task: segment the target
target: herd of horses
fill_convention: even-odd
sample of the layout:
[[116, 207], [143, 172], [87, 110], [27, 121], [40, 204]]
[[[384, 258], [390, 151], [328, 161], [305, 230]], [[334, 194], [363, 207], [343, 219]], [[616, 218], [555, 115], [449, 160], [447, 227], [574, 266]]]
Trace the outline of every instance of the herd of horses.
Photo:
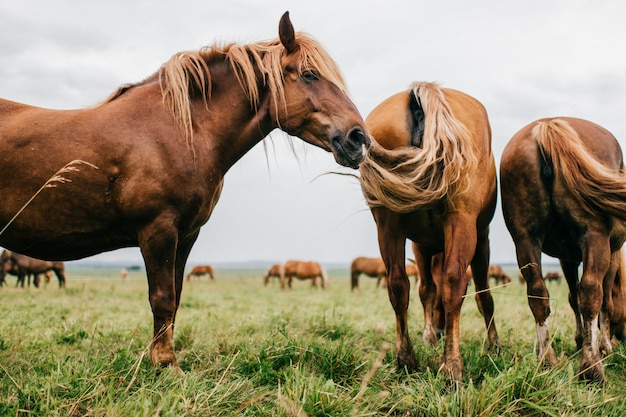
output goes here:
[[50, 281], [50, 275], [53, 271], [58, 279], [60, 288], [65, 287], [66, 280], [64, 263], [59, 261], [47, 261], [34, 258], [7, 250], [3, 250], [0, 254], [0, 287], [6, 283], [6, 274], [17, 276], [16, 286], [24, 287], [26, 280], [30, 287], [31, 277], [34, 286], [39, 287], [42, 278], [48, 282]]
[[[76, 259], [119, 248], [138, 245], [145, 261], [153, 320], [153, 336], [149, 355], [155, 365], [170, 366], [181, 373], [174, 350], [173, 333], [189, 253], [219, 198], [225, 173], [250, 149], [276, 128], [332, 153], [339, 164], [359, 170], [361, 189], [375, 221], [388, 296], [396, 316], [396, 359], [398, 367], [413, 371], [418, 368], [407, 321], [410, 282], [406, 265], [405, 242], [409, 238], [419, 278], [419, 296], [424, 309], [424, 342], [435, 343], [443, 335], [444, 349], [440, 370], [456, 382], [462, 379], [463, 363], [460, 351], [460, 311], [472, 274], [491, 349], [500, 348], [489, 284], [489, 226], [496, 208], [497, 183], [489, 120], [483, 104], [467, 94], [421, 81], [381, 102], [364, 121], [348, 94], [339, 68], [319, 43], [307, 35], [295, 32], [287, 12], [280, 19], [277, 40], [248, 44], [230, 44], [177, 53], [153, 75], [138, 83], [123, 85], [100, 105], [78, 110], [49, 110], [0, 99], [0, 193], [4, 196], [0, 211], [0, 245], [25, 255], [56, 261]], [[540, 361], [547, 364], [556, 363], [548, 326], [549, 296], [541, 269], [542, 252], [559, 259], [570, 293], [569, 300], [577, 321], [576, 341], [583, 352], [579, 370], [580, 379], [604, 381], [602, 355], [612, 350], [611, 335], [623, 340], [622, 246], [626, 238], [626, 180], [621, 149], [612, 134], [588, 120], [560, 117], [534, 121], [515, 134], [503, 151], [500, 166], [500, 191], [505, 222], [515, 244], [518, 266], [527, 285], [528, 303], [535, 319]], [[285, 264], [282, 274], [290, 280], [301, 274], [288, 272]], [[30, 175], [23, 175], [25, 162]]]

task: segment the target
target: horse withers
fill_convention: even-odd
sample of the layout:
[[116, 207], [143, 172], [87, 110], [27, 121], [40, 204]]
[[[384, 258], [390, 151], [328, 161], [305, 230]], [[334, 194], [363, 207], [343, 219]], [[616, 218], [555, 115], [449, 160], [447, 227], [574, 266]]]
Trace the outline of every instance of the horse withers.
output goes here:
[[221, 44], [176, 54], [155, 73], [141, 82], [122, 86], [100, 105], [76, 110], [50, 110], [0, 99], [0, 190], [3, 200], [0, 210], [1, 246], [41, 259], [58, 260], [77, 259], [120, 248], [139, 246], [145, 263], [153, 321], [153, 338], [149, 356], [154, 364], [169, 365], [181, 373], [174, 351], [173, 330], [182, 290], [186, 262], [202, 226], [208, 221], [221, 193], [224, 175], [248, 151], [276, 128], [332, 153], [339, 164], [353, 168], [358, 167], [370, 142], [365, 123], [349, 96], [340, 69], [321, 45], [306, 34], [296, 33], [286, 12], [279, 21], [278, 39], [247, 44]]
[[[489, 242], [487, 232], [496, 207], [496, 169], [491, 147], [491, 133], [486, 110], [477, 100], [459, 91], [442, 88], [432, 83], [414, 83], [409, 90], [398, 93], [385, 100], [368, 115], [366, 122], [374, 139], [367, 157], [360, 167], [362, 189], [377, 225], [379, 246], [387, 271], [388, 295], [396, 316], [397, 330], [396, 354], [398, 367], [416, 370], [418, 366], [409, 333], [407, 319], [410, 285], [405, 266], [405, 239], [411, 239], [420, 277], [419, 293], [424, 309], [425, 320], [423, 339], [429, 343], [437, 343], [434, 319], [435, 305], [439, 297], [443, 307], [443, 322], [438, 324], [444, 328], [445, 344], [441, 370], [455, 380], [462, 380], [463, 362], [460, 353], [460, 312], [468, 284], [466, 269], [471, 264], [479, 301], [487, 329], [490, 347], [498, 347], [499, 341], [493, 318], [493, 300], [488, 289]], [[433, 261], [438, 255], [442, 261], [439, 270], [433, 279]]]
[[[549, 294], [542, 275], [541, 258], [542, 252], [559, 259], [570, 293], [570, 303], [575, 314], [577, 326], [576, 335], [577, 345], [582, 348], [580, 379], [604, 381], [601, 351], [611, 351], [610, 324], [614, 306], [612, 295], [613, 284], [621, 261], [620, 249], [626, 239], [626, 179], [623, 168], [622, 150], [614, 136], [604, 128], [592, 122], [575, 118], [559, 117], [538, 120], [524, 127], [513, 136], [503, 151], [500, 167], [502, 206], [505, 222], [515, 244], [518, 264], [527, 285], [528, 303], [535, 319], [539, 359], [545, 363], [553, 366], [557, 361], [551, 342], [548, 324], [550, 309]], [[578, 267], [582, 263], [582, 276], [578, 280]]]

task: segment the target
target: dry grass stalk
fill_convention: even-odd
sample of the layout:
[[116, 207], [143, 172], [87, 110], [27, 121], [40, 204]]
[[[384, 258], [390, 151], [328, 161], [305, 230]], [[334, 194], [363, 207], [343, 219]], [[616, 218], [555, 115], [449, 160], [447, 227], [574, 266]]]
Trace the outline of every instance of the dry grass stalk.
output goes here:
[[0, 232], [1, 236], [6, 230], [33, 200], [46, 188], [56, 188], [58, 184], [62, 184], [70, 182], [72, 180], [63, 176], [63, 174], [80, 171], [77, 165], [83, 164], [99, 170], [98, 167], [88, 162], [81, 160], [73, 160], [66, 164], [44, 183], [39, 189], [18, 211], [4, 227]]

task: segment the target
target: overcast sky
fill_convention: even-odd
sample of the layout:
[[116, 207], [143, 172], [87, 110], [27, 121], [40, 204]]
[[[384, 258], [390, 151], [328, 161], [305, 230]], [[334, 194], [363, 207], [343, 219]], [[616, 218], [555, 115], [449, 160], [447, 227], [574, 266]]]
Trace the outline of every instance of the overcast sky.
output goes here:
[[[497, 162], [507, 141], [520, 128], [538, 118], [563, 115], [589, 119], [609, 129], [625, 148], [626, 130], [626, 3], [622, 0], [425, 1], [413, 0], [352, 1], [318, 0], [313, 2], [236, 0], [220, 1], [193, 0], [161, 1], [110, 0], [98, 2], [58, 0], [0, 0], [0, 97], [50, 108], [76, 108], [97, 104], [123, 83], [140, 81], [153, 73], [177, 51], [196, 49], [215, 42], [253, 42], [277, 37], [278, 19], [288, 9], [295, 28], [317, 38], [336, 60], [346, 77], [352, 98], [364, 117], [387, 96], [408, 88], [412, 81], [435, 81], [470, 94], [486, 105], [493, 131], [493, 147]], [[259, 144], [233, 167], [226, 177], [222, 197], [191, 253], [190, 263], [262, 260], [283, 261], [290, 258], [349, 263], [355, 256], [378, 256], [376, 228], [356, 180], [342, 175], [321, 175], [330, 172], [355, 172], [338, 166], [331, 155], [295, 139], [295, 156], [283, 135], [273, 133], [267, 156]], [[492, 263], [515, 262], [514, 247], [506, 229], [499, 206], [491, 228]], [[141, 260], [138, 249], [101, 254], [93, 260]]]

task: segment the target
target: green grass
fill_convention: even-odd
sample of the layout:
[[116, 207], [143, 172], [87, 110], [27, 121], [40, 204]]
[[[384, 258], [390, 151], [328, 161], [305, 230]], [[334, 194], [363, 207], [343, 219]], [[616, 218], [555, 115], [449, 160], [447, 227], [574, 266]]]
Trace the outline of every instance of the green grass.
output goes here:
[[574, 322], [567, 300], [567, 285], [549, 284], [552, 300], [551, 328], [559, 365], [551, 370], [538, 366], [536, 358], [534, 324], [525, 296], [525, 287], [516, 283], [494, 291], [497, 324], [502, 344], [501, 355], [487, 353], [484, 327], [472, 296], [463, 305], [461, 348], [465, 364], [464, 381], [455, 388], [437, 370], [443, 349], [422, 346], [422, 309], [415, 293], [410, 308], [411, 334], [422, 371], [410, 374], [395, 369], [393, 348], [385, 352], [387, 345], [395, 346], [395, 318], [385, 291], [375, 288], [374, 280], [362, 278], [360, 292], [350, 293], [347, 271], [330, 271], [331, 286], [328, 291], [310, 289], [308, 282], [295, 282], [292, 291], [280, 291], [276, 284], [262, 287], [263, 270], [219, 271], [215, 282], [203, 281], [186, 282], [177, 319], [175, 343], [184, 378], [171, 370], [151, 367], [147, 353], [152, 325], [145, 276], [136, 270], [123, 282], [115, 270], [69, 269], [67, 289], [59, 291], [54, 281], [42, 289], [18, 289], [11, 287], [0, 288], [0, 416], [306, 416], [558, 416], [621, 415], [626, 407], [626, 350], [622, 346], [605, 359], [607, 381], [604, 385], [582, 384], [576, 377], [579, 361], [573, 338]]

